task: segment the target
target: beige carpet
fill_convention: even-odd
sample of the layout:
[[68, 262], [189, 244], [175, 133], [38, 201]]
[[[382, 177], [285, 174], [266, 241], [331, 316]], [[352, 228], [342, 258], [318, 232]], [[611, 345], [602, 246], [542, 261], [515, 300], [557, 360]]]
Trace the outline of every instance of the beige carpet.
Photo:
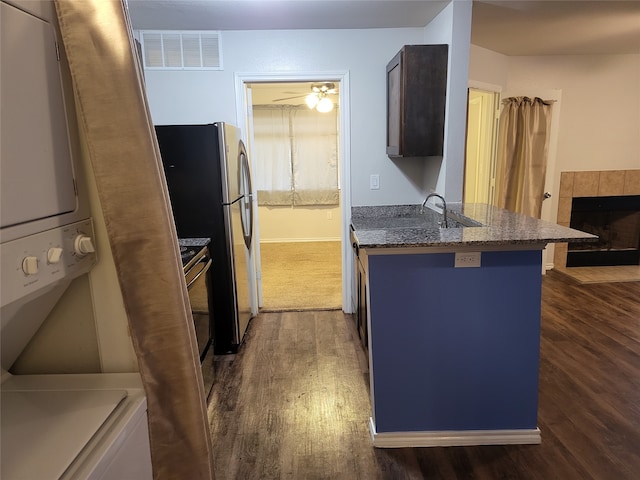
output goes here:
[[342, 302], [341, 242], [268, 243], [261, 244], [263, 300], [262, 311], [314, 310], [323, 309], [341, 309]]

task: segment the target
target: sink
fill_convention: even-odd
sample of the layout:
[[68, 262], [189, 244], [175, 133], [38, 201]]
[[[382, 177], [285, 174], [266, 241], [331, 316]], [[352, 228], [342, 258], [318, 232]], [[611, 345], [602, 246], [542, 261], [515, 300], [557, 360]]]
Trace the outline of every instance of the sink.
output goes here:
[[[365, 221], [360, 225], [357, 219], [352, 220], [356, 228], [360, 228], [368, 230], [406, 231], [410, 230], [415, 231], [421, 231], [434, 233], [439, 230], [445, 228], [441, 226], [442, 220], [442, 213], [428, 206], [421, 214], [419, 206], [409, 206], [399, 211], [397, 210], [385, 214], [367, 216]], [[448, 229], [459, 229], [471, 227], [483, 227], [484, 225], [461, 214], [455, 211], [447, 211], [447, 219]]]
[[447, 229], [464, 228], [469, 226], [452, 219], [450, 217], [447, 222], [447, 226], [445, 227], [444, 225], [440, 225], [440, 228]]
[[[483, 224], [459, 213], [445, 208], [447, 219], [447, 225], [446, 227], [442, 225], [442, 211], [437, 211], [428, 205], [423, 214], [419, 215], [424, 221], [435, 223], [441, 228], [455, 229], [456, 228], [483, 227]], [[442, 209], [441, 205], [437, 206]]]
[[485, 225], [455, 212], [447, 212], [447, 227], [442, 226], [442, 214], [431, 209], [426, 209], [422, 215], [418, 213], [414, 214], [400, 216], [386, 217], [382, 217], [378, 219], [381, 228], [390, 229], [418, 229], [423, 228], [427, 229], [440, 228], [449, 228], [447, 229], [458, 228], [481, 227]]
[[478, 222], [456, 212], [449, 211], [447, 212], [448, 222], [448, 228], [478, 227], [483, 227], [484, 225], [482, 223]]

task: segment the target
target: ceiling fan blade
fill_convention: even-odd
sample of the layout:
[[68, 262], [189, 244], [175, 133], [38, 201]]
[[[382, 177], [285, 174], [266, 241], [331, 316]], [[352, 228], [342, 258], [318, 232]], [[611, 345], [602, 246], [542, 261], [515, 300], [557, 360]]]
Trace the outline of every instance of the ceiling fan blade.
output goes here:
[[298, 98], [302, 98], [308, 96], [306, 95], [297, 95], [299, 96], [288, 97], [277, 99], [272, 100], [272, 102], [276, 102], [293, 99]]

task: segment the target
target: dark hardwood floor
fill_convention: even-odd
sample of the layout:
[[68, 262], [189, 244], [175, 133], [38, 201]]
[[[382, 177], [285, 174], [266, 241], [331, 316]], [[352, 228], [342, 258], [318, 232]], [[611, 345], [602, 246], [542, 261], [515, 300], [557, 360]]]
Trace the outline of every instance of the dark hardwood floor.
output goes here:
[[575, 479], [619, 480], [640, 478], [640, 282], [578, 285], [551, 271], [543, 280], [542, 328], [539, 399], [539, 426], [543, 435], [541, 445], [387, 449], [374, 449], [369, 442], [368, 421], [370, 413], [366, 359], [359, 345], [352, 317], [337, 311], [272, 313], [258, 315], [252, 322], [244, 347], [237, 356], [216, 357], [216, 381], [209, 402], [217, 480], [234, 479]]

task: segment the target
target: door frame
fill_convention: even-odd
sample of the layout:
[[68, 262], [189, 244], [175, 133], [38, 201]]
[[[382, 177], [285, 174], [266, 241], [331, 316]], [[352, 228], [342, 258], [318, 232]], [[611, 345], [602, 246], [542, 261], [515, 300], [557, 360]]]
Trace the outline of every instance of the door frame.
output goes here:
[[[339, 156], [340, 162], [339, 177], [341, 220], [342, 297], [342, 310], [346, 313], [352, 313], [352, 281], [354, 274], [353, 264], [350, 260], [351, 251], [349, 229], [351, 217], [350, 168], [351, 164], [350, 157], [350, 91], [348, 71], [316, 71], [318, 72], [272, 73], [235, 73], [235, 83], [237, 124], [241, 129], [243, 138], [250, 153], [254, 144], [252, 122], [250, 91], [247, 84], [256, 83], [274, 83], [328, 81], [339, 83], [339, 118], [340, 124], [339, 147]], [[254, 240], [251, 253], [251, 260], [255, 267], [252, 271], [252, 305], [252, 312], [257, 315], [262, 295], [258, 217], [257, 195], [254, 190], [253, 200], [254, 204]], [[256, 171], [255, 156], [250, 154], [252, 171]]]

